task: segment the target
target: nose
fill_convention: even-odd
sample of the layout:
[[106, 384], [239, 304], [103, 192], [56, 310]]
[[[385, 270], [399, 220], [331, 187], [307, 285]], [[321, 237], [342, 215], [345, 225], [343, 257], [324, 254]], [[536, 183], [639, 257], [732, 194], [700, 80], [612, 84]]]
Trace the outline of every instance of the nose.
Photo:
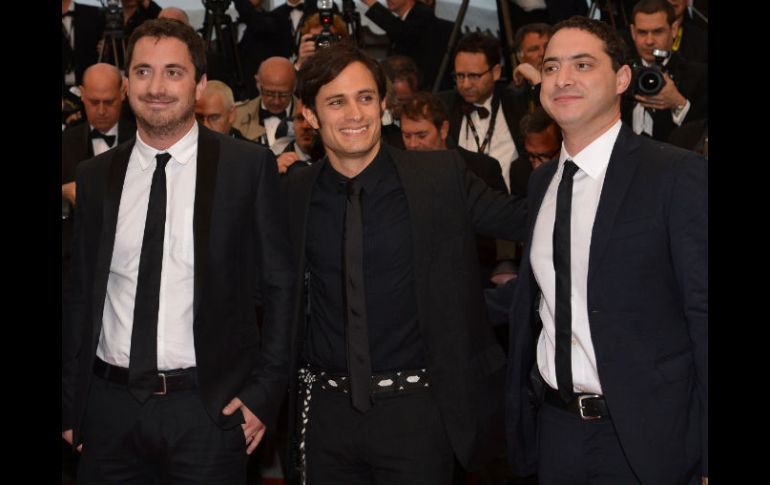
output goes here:
[[352, 102], [347, 104], [346, 108], [346, 112], [345, 114], [347, 118], [355, 120], [359, 120], [362, 116], [362, 112], [357, 102]]
[[564, 87], [568, 85], [572, 84], [572, 80], [571, 69], [566, 66], [562, 66], [557, 72], [556, 77], [556, 85], [559, 87]]

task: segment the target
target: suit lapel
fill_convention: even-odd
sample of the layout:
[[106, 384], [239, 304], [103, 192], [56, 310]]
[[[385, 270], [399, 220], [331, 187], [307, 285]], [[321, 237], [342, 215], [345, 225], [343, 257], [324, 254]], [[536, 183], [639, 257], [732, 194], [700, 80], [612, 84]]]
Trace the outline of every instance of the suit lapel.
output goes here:
[[[428, 281], [428, 275], [433, 247], [433, 237], [434, 233], [433, 224], [434, 204], [437, 199], [432, 179], [424, 176], [420, 168], [419, 152], [413, 152], [398, 150], [387, 145], [383, 145], [388, 152], [397, 170], [408, 204], [413, 242], [415, 277], [418, 292], [423, 291], [422, 282]], [[430, 320], [424, 317], [424, 313], [420, 311], [421, 317], [419, 322], [424, 323]], [[418, 297], [418, 311], [420, 305], [425, 299]]]
[[211, 215], [217, 179], [220, 149], [220, 143], [207, 128], [199, 125], [196, 181], [193, 222], [194, 248], [194, 289], [193, 312], [197, 316], [201, 292], [208, 260], [208, 250], [210, 238]]
[[588, 278], [589, 283], [607, 246], [612, 227], [617, 217], [618, 212], [635, 173], [640, 160], [634, 154], [639, 145], [639, 141], [626, 125], [622, 125], [621, 130], [612, 151], [601, 194], [593, 227], [589, 259]]
[[290, 177], [289, 186], [290, 222], [292, 240], [298, 242], [295, 245], [295, 260], [301, 263], [304, 269], [307, 220], [313, 188], [322, 169], [329, 160], [325, 157], [323, 159], [309, 166], [292, 173]]
[[93, 308], [92, 313], [94, 330], [93, 339], [98, 339], [101, 326], [109, 272], [114, 246], [119, 208], [127, 167], [134, 142], [117, 147], [111, 160], [107, 176], [103, 209], [101, 231], [95, 268]]

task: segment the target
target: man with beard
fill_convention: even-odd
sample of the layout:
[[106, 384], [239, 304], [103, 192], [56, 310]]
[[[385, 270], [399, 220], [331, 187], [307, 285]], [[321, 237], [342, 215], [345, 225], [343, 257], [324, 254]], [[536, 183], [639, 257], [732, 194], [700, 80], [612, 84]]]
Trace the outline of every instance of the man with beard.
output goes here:
[[[81, 164], [78, 170], [71, 323], [63, 331], [62, 436], [82, 451], [77, 483], [178, 483], [223, 484], [246, 483], [246, 459], [275, 420], [285, 390], [292, 275], [275, 159], [266, 149], [212, 132], [194, 121], [194, 104], [206, 87], [204, 43], [191, 27], [170, 18], [146, 22], [136, 29], [127, 46], [128, 97], [137, 121], [137, 137]], [[264, 294], [264, 325], [258, 329], [256, 310], [260, 293]]]

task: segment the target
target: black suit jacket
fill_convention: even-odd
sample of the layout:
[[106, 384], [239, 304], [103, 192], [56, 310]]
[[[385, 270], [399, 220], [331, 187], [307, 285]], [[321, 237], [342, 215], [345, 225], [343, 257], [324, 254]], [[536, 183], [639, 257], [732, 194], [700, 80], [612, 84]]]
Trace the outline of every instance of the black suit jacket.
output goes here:
[[[697, 473], [708, 474], [708, 254], [707, 161], [695, 154], [633, 134], [629, 127], [622, 127], [609, 162], [593, 228], [589, 258], [587, 300], [590, 327], [602, 389], [622, 447], [633, 470], [643, 484], [681, 484]], [[536, 365], [536, 340], [542, 328], [534, 301], [540, 292], [529, 260], [533, 229], [545, 192], [556, 171], [558, 161], [551, 161], [535, 170], [530, 178], [528, 235], [510, 315], [511, 322], [506, 400], [509, 459], [515, 473], [524, 475], [536, 472], [537, 452], [536, 408], [542, 400], [543, 382]]]
[[414, 60], [423, 76], [422, 89], [431, 90], [439, 70], [441, 61], [447, 47], [453, 24], [442, 19], [438, 19], [430, 7], [420, 2], [416, 2], [403, 22], [380, 3], [376, 3], [367, 9], [365, 15], [386, 32], [392, 44], [391, 49], [394, 54], [406, 55]]
[[[687, 61], [678, 54], [674, 53], [665, 67], [681, 94], [690, 101], [691, 106], [683, 122], [687, 122], [706, 118], [708, 111], [708, 78], [707, 65], [696, 62]], [[671, 133], [676, 127], [673, 121], [671, 110], [657, 110], [650, 113], [653, 120], [653, 138], [660, 141], [667, 141]], [[631, 95], [632, 90], [630, 87], [623, 99], [622, 110], [624, 122], [631, 126], [633, 117], [632, 113], [636, 102]]]
[[74, 85], [80, 85], [82, 81], [82, 76], [85, 69], [96, 62], [98, 58], [97, 45], [102, 36], [105, 22], [104, 18], [99, 7], [75, 3], [74, 15], [72, 23], [74, 27], [75, 45], [73, 52], [62, 30], [61, 38], [62, 42], [62, 85], [64, 85], [64, 77], [66, 65], [70, 60], [74, 67], [76, 79]]
[[[79, 163], [93, 157], [93, 149], [91, 141], [89, 138], [90, 128], [90, 124], [86, 122], [67, 129], [62, 133], [62, 184], [74, 181], [75, 179], [76, 168]], [[134, 137], [137, 129], [133, 123], [121, 120], [118, 123], [118, 130], [117, 143], [120, 144]]]
[[[293, 290], [293, 267], [289, 258], [285, 208], [279, 194], [279, 183], [275, 159], [271, 152], [252, 143], [234, 140], [199, 126], [196, 185], [193, 222], [194, 252], [194, 295], [193, 299], [195, 351], [200, 394], [208, 414], [221, 427], [233, 427], [242, 422], [242, 415], [223, 416], [221, 410], [235, 396], [270, 427], [274, 423], [285, 392], [289, 347], [288, 334], [292, 314], [289, 304]], [[123, 183], [134, 140], [130, 140], [99, 156], [82, 163], [77, 178], [77, 206], [73, 264], [72, 325], [63, 332], [63, 429], [74, 428], [77, 443], [93, 372], [92, 368], [102, 324], [102, 316]], [[261, 276], [265, 317], [262, 329], [258, 328], [256, 310]]]
[[[495, 87], [495, 92], [500, 98], [500, 108], [502, 109], [508, 129], [512, 136], [516, 147], [520, 150], [523, 145], [523, 140], [520, 130], [520, 123], [521, 117], [527, 113], [527, 101], [525, 96], [518, 96], [511, 90], [505, 88], [502, 84], [498, 83]], [[453, 140], [460, 140], [460, 130], [464, 114], [462, 109], [464, 100], [460, 94], [455, 90], [449, 90], [438, 94], [444, 105], [447, 111], [450, 125], [449, 134]], [[485, 134], [479, 134], [481, 138]]]
[[[475, 237], [475, 232], [511, 239], [522, 238], [526, 215], [523, 202], [515, 204], [508, 195], [492, 190], [480, 179], [468, 171], [458, 153], [451, 151], [405, 151], [383, 144], [383, 148], [392, 157], [407, 198], [414, 248], [414, 259], [419, 326], [426, 345], [427, 368], [431, 379], [431, 391], [435, 396], [454, 452], [464, 466], [473, 469], [500, 450], [503, 396], [501, 390], [505, 357], [488, 322], [481, 292]], [[325, 159], [305, 169], [292, 172], [287, 182], [293, 256], [300, 269], [305, 267], [305, 231], [312, 191], [321, 168], [329, 161]], [[292, 376], [296, 376], [296, 369], [305, 334], [304, 299], [299, 291], [293, 302], [297, 309], [292, 340]], [[297, 386], [296, 377], [291, 377], [289, 417], [296, 416]], [[305, 271], [297, 271], [295, 284], [300, 285]]]

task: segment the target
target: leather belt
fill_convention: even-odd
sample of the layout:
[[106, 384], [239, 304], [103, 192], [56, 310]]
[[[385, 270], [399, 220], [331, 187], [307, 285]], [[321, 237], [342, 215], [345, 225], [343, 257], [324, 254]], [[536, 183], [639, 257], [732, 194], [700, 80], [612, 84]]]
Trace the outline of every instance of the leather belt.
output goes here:
[[[427, 369], [422, 369], [398, 371], [386, 373], [376, 374], [371, 377], [370, 391], [372, 395], [404, 392], [410, 390], [425, 388], [430, 386]], [[321, 389], [341, 392], [346, 393], [350, 393], [350, 384], [348, 375], [331, 373], [321, 370], [311, 368], [310, 370], [315, 376], [317, 382]]]
[[582, 419], [586, 421], [597, 420], [610, 417], [604, 396], [594, 394], [574, 393], [572, 399], [565, 403], [561, 398], [557, 390], [553, 389], [547, 385], [545, 395], [545, 402], [553, 406], [577, 415]]
[[[196, 367], [191, 368], [159, 371], [154, 386], [154, 395], [164, 395], [171, 392], [198, 388]], [[95, 375], [115, 384], [124, 385], [128, 386], [129, 373], [127, 368], [119, 367], [107, 363], [96, 357], [94, 362], [93, 371]]]

